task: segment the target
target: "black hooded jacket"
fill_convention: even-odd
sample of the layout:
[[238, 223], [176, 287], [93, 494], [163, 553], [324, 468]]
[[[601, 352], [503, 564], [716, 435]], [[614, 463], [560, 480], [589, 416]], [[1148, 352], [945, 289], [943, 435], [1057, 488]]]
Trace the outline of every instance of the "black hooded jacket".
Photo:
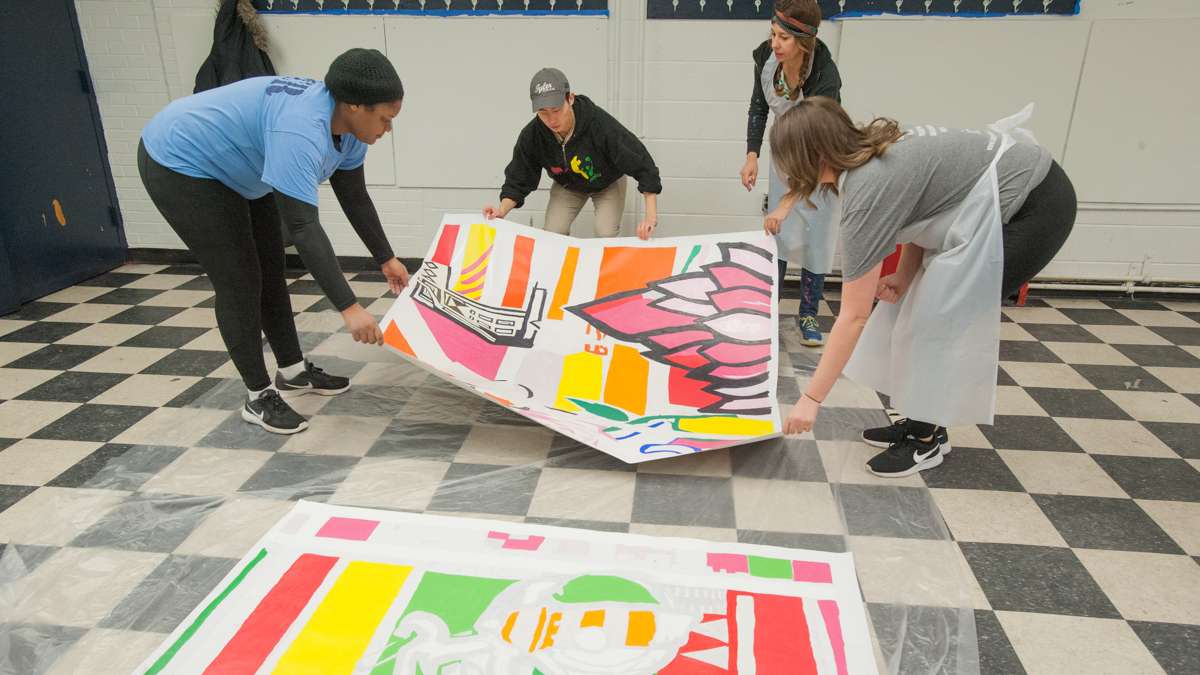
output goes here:
[[536, 117], [523, 128], [514, 147], [512, 159], [505, 170], [505, 179], [500, 198], [512, 199], [520, 208], [528, 194], [537, 189], [543, 168], [559, 185], [576, 192], [589, 194], [602, 191], [622, 176], [628, 175], [638, 181], [638, 191], [644, 193], [661, 193], [662, 185], [658, 169], [643, 143], [617, 120], [585, 96], [576, 94], [574, 101], [575, 128], [565, 145], [560, 143], [554, 133]]
[[277, 74], [265, 50], [267, 45], [265, 31], [259, 22], [257, 13], [249, 0], [222, 0], [216, 16], [213, 35], [213, 44], [209, 55], [197, 73], [193, 93], [197, 93], [252, 77]]

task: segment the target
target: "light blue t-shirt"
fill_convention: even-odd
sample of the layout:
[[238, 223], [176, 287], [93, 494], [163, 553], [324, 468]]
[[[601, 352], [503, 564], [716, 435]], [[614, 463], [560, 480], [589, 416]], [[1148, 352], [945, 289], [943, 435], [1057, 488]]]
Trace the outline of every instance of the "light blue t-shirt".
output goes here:
[[364, 163], [367, 146], [349, 133], [340, 136], [340, 147], [336, 147], [329, 127], [335, 102], [323, 83], [305, 78], [268, 76], [248, 79], [176, 100], [157, 114], [143, 130], [142, 139], [148, 155], [161, 165], [190, 177], [216, 179], [249, 200], [260, 198], [273, 189], [314, 206], [318, 204], [317, 186], [339, 169], [355, 169]]

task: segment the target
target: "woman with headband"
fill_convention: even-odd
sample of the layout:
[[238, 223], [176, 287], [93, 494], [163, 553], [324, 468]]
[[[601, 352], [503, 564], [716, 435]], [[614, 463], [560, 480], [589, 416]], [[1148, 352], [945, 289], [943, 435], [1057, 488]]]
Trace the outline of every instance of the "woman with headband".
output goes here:
[[[807, 97], [824, 96], [840, 101], [841, 78], [828, 48], [817, 36], [822, 14], [816, 0], [776, 0], [769, 38], [754, 50], [754, 83], [748, 116], [746, 159], [739, 175], [746, 190], [754, 188], [758, 174], [758, 160], [769, 113], [779, 116]], [[802, 204], [791, 210], [780, 208], [781, 199], [787, 191], [786, 182], [777, 170], [770, 171], [768, 206], [771, 210], [764, 225], [768, 233], [776, 235], [779, 251], [779, 277], [781, 285], [789, 261], [801, 266], [802, 291], [797, 321], [803, 345], [818, 346], [824, 342], [816, 320], [825, 274], [830, 271], [836, 239], [827, 226], [831, 202], [814, 195], [814, 209]]]

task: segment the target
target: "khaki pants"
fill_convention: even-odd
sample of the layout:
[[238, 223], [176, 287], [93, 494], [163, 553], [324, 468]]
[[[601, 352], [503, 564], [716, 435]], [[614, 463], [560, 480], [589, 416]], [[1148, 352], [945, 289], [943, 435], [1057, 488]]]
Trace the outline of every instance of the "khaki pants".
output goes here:
[[545, 229], [560, 234], [569, 234], [571, 225], [589, 197], [593, 203], [595, 214], [594, 234], [598, 237], [613, 237], [619, 235], [622, 216], [625, 203], [627, 177], [623, 176], [601, 192], [590, 194], [579, 193], [562, 187], [556, 182], [552, 182], [550, 194], [545, 216]]

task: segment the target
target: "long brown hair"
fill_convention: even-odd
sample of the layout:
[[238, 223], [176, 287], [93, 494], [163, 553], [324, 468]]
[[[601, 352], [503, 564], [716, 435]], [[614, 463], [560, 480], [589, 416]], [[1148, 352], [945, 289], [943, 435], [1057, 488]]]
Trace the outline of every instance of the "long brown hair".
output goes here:
[[[810, 72], [815, 55], [817, 40], [815, 34], [822, 20], [822, 14], [817, 0], [775, 0], [774, 11], [783, 14], [786, 18], [812, 29], [813, 36], [804, 36], [798, 35], [795, 29], [790, 27], [785, 23], [779, 24], [797, 42], [804, 52], [804, 58], [799, 71], [800, 79], [793, 98], [798, 94]], [[776, 17], [772, 23], [780, 22]]]
[[836, 186], [822, 186], [819, 181], [823, 165], [838, 171], [856, 168], [883, 154], [902, 134], [896, 121], [888, 118], [877, 118], [863, 126], [857, 126], [837, 101], [827, 97], [812, 97], [803, 100], [776, 120], [770, 134], [770, 146], [775, 166], [786, 178], [789, 196], [796, 193], [812, 208], [811, 195], [819, 188], [836, 190]]

